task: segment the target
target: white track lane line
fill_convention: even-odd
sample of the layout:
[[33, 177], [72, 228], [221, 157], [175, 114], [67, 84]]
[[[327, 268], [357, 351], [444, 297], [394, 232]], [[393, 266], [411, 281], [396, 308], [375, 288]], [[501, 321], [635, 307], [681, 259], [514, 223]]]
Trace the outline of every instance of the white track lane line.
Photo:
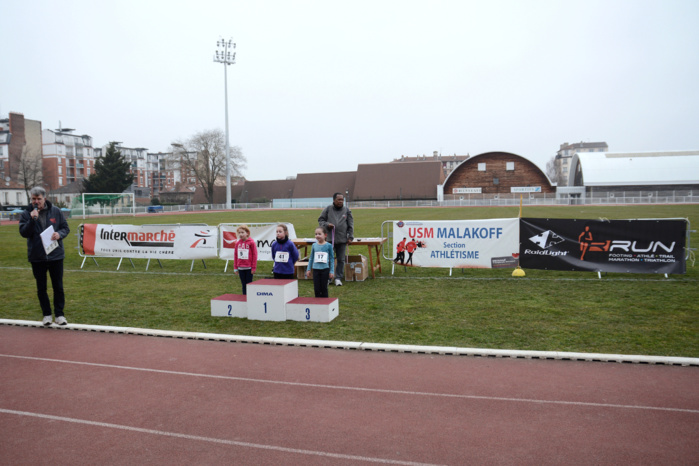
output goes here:
[[16, 355], [0, 354], [0, 357], [79, 365], [125, 370], [139, 371], [183, 376], [260, 383], [316, 388], [402, 395], [451, 398], [494, 401], [576, 406], [595, 407], [676, 412], [699, 414], [699, 409], [691, 409], [635, 405], [628, 405], [604, 403], [533, 399], [471, 395], [409, 391], [371, 388], [343, 386], [261, 379], [195, 373], [124, 366], [76, 361], [72, 361]]
[[170, 437], [188, 440], [209, 442], [218, 444], [275, 451], [287, 453], [301, 454], [348, 460], [387, 464], [415, 466], [437, 466], [423, 463], [368, 457], [311, 450], [297, 449], [272, 445], [268, 445], [214, 438], [141, 428], [117, 424], [92, 421], [67, 417], [4, 409], [0, 408], [0, 413], [44, 419], [92, 426], [113, 429]]

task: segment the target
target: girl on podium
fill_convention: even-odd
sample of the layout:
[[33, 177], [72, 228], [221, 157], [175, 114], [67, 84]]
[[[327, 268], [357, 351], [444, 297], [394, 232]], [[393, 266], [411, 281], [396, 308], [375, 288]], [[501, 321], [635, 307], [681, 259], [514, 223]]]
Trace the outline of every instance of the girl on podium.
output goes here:
[[279, 224], [276, 228], [276, 240], [272, 242], [271, 248], [272, 254], [272, 258], [274, 262], [273, 269], [273, 274], [275, 279], [294, 279], [294, 264], [299, 260], [299, 253], [297, 248], [292, 241], [289, 240], [288, 233], [288, 227], [284, 224]]
[[237, 230], [237, 239], [234, 251], [234, 271], [238, 272], [242, 286], [242, 294], [246, 295], [246, 291], [247, 284], [253, 281], [253, 276], [256, 270], [258, 254], [255, 241], [250, 236], [250, 229], [245, 225], [240, 225]]
[[316, 243], [313, 244], [305, 277], [310, 278], [312, 270], [315, 296], [317, 298], [328, 297], [328, 284], [334, 277], [334, 259], [333, 248], [331, 244], [327, 243], [327, 233], [323, 227], [317, 227], [315, 233]]

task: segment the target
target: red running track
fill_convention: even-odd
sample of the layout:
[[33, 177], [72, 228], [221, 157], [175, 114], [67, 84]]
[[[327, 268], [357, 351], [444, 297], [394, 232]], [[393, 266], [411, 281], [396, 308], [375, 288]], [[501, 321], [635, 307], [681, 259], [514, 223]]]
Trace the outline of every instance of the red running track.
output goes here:
[[355, 464], [699, 464], [699, 369], [692, 367], [422, 355], [242, 344], [0, 325], [0, 464], [15, 464]]

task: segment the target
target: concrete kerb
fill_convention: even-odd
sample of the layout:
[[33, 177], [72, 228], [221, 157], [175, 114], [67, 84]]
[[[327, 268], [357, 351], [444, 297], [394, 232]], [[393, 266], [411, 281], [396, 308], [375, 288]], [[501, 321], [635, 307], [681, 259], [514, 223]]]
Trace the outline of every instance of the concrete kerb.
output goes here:
[[[532, 351], [428, 346], [387, 344], [379, 343], [300, 339], [235, 335], [177, 331], [94, 325], [70, 324], [64, 326], [50, 325], [49, 330], [66, 330], [85, 331], [185, 339], [284, 346], [290, 346], [401, 353], [429, 354], [524, 359], [586, 361], [662, 365], [685, 366], [699, 367], [699, 358], [589, 353], [542, 351]], [[46, 328], [40, 321], [0, 319], [0, 325]]]

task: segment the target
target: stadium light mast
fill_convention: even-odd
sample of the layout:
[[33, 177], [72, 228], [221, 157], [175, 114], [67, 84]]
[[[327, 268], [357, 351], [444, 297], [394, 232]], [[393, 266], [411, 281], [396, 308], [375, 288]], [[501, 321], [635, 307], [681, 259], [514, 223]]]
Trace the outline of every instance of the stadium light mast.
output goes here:
[[232, 201], [231, 196], [231, 177], [230, 162], [228, 108], [227, 77], [227, 66], [235, 63], [235, 52], [236, 44], [230, 39], [226, 41], [220, 38], [217, 42], [217, 49], [214, 58], [214, 62], [221, 63], [224, 65], [224, 78], [225, 100], [225, 135], [226, 177], [226, 209], [230, 210]]

